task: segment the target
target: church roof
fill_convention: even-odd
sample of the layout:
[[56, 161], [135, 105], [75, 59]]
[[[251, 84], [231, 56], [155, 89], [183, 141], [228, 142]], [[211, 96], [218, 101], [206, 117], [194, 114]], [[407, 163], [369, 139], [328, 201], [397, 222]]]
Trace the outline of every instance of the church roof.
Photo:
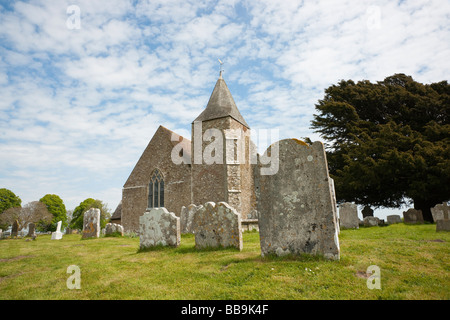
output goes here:
[[193, 121], [204, 121], [221, 118], [229, 116], [248, 128], [250, 128], [240, 113], [228, 88], [221, 74], [217, 81], [208, 103], [204, 111]]

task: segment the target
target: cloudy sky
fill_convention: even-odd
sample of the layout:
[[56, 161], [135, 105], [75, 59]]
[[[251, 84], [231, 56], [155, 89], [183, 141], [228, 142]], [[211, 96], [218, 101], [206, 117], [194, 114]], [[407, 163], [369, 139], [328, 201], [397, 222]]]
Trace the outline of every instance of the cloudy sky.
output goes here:
[[395, 73], [404, 73], [425, 84], [450, 79], [450, 1], [392, 1], [299, 1], [234, 1], [190, 1], [63, 0], [7, 1], [1, 0], [0, 9], [0, 187], [9, 189], [21, 197], [23, 204], [36, 200], [49, 193], [58, 194], [70, 210], [89, 197], [104, 200], [113, 211], [120, 201], [122, 187], [149, 141], [160, 124], [190, 139], [190, 125], [206, 105], [219, 74], [218, 57], [224, 62], [224, 77], [240, 111], [252, 129], [279, 129], [280, 138], [311, 137], [313, 141], [321, 138], [309, 129], [315, 102], [323, 97], [323, 89], [343, 79], [379, 81]]

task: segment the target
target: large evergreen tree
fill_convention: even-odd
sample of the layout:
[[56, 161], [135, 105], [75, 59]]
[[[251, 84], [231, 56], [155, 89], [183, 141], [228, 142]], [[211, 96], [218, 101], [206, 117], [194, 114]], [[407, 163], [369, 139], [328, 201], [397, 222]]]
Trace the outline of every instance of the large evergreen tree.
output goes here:
[[355, 82], [351, 80], [342, 81], [325, 89], [325, 97], [316, 104], [317, 113], [311, 125], [326, 141], [327, 152], [330, 174], [334, 179], [338, 201], [353, 201], [359, 204], [393, 208], [412, 202], [416, 209], [421, 209], [425, 220], [432, 221], [430, 208], [436, 204], [450, 199], [450, 85], [445, 81], [429, 84], [422, 84], [403, 74], [396, 74], [376, 83], [365, 81]]

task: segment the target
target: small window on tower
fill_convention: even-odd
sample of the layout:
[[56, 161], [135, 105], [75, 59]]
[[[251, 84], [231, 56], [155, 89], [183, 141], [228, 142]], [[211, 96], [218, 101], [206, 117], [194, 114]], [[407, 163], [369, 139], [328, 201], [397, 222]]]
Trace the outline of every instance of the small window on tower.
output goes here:
[[151, 177], [151, 179], [149, 183], [148, 204], [148, 208], [163, 207], [164, 207], [164, 180], [162, 175], [159, 169], [155, 169]]

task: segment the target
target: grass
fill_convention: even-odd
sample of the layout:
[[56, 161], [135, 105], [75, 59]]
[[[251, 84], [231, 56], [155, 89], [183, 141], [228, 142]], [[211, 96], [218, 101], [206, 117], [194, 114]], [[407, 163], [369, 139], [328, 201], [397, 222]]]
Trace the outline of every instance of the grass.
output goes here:
[[[35, 242], [22, 239], [0, 240], [0, 300], [15, 299], [233, 299], [405, 299], [450, 299], [450, 233], [437, 233], [433, 224], [417, 225], [396, 224], [386, 227], [362, 228], [358, 230], [342, 230], [340, 235], [341, 261], [328, 261], [323, 258], [305, 255], [301, 257], [260, 257], [259, 234], [255, 232], [244, 232], [244, 249], [196, 250], [194, 235], [182, 235], [181, 245], [177, 248], [162, 247], [151, 250], [139, 251], [139, 237], [107, 237], [81, 242], [81, 235], [64, 235], [62, 240], [50, 240], [50, 235], [39, 236]], [[371, 265], [377, 265], [381, 271], [381, 289], [368, 290], [366, 270]], [[66, 272], [69, 265], [77, 265], [81, 271], [81, 290], [69, 290], [65, 282], [71, 275]]]

